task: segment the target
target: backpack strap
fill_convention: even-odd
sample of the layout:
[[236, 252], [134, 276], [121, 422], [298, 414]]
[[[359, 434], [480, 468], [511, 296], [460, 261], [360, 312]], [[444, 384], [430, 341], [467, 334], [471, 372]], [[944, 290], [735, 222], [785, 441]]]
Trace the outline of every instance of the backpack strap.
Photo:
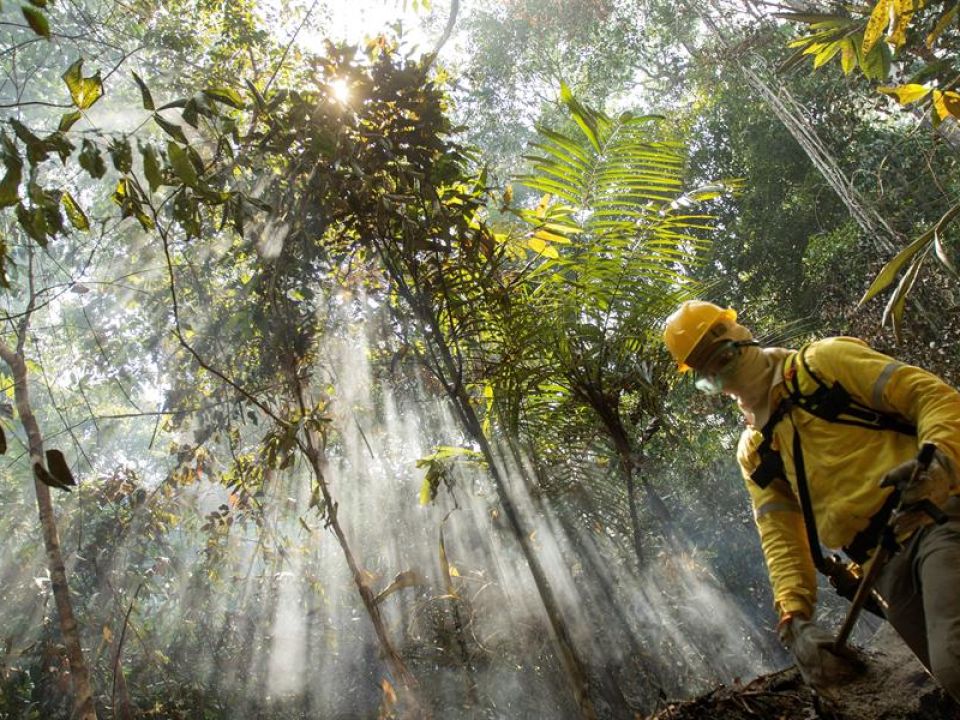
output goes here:
[[[889, 430], [912, 436], [917, 435], [915, 426], [895, 415], [877, 411], [855, 400], [838, 381], [829, 385], [813, 371], [806, 356], [811, 344], [809, 343], [784, 360], [784, 380], [789, 393], [761, 430], [763, 439], [757, 451], [761, 462], [751, 475], [751, 480], [764, 489], [777, 477], [783, 477], [784, 465], [778, 452], [771, 448], [774, 428], [793, 408], [797, 407], [826, 421], [878, 430]], [[800, 368], [815, 383], [816, 389], [811, 393], [803, 394], [800, 385]]]
[[[779, 453], [772, 448], [773, 433], [780, 421], [796, 407], [826, 421], [878, 430], [890, 430], [909, 435], [916, 435], [916, 427], [902, 418], [875, 410], [853, 399], [847, 390], [838, 382], [829, 385], [813, 371], [806, 356], [810, 343], [784, 360], [784, 376], [788, 394], [761, 430], [763, 438], [758, 449], [760, 464], [751, 475], [751, 480], [764, 489], [777, 477], [785, 477], [784, 463]], [[811, 554], [815, 567], [822, 573], [830, 575], [830, 568], [821, 548], [806, 475], [800, 433], [794, 423], [793, 446], [793, 459], [798, 495]], [[885, 525], [893, 506], [891, 496], [865, 529], [845, 549], [852, 558], [862, 563], [867, 550], [875, 547], [876, 530]], [[800, 367], [817, 387], [812, 393], [805, 394], [801, 392], [799, 372]]]
[[[806, 356], [811, 344], [807, 344], [800, 349], [793, 359], [793, 372], [785, 371], [785, 378], [789, 377], [787, 385], [791, 399], [796, 406], [826, 421], [879, 430], [890, 430], [909, 435], [916, 436], [916, 428], [901, 417], [875, 410], [852, 398], [848, 391], [837, 381], [828, 386], [812, 369]], [[816, 388], [812, 393], [802, 394], [800, 387], [800, 375], [797, 365], [798, 361], [803, 371], [815, 382]], [[787, 357], [785, 365], [792, 359]]]
[[785, 476], [785, 467], [780, 453], [772, 448], [772, 442], [774, 429], [789, 412], [793, 404], [789, 397], [784, 397], [778, 407], [771, 416], [761, 430], [762, 440], [757, 449], [760, 462], [751, 474], [751, 480], [763, 490], [774, 480]]

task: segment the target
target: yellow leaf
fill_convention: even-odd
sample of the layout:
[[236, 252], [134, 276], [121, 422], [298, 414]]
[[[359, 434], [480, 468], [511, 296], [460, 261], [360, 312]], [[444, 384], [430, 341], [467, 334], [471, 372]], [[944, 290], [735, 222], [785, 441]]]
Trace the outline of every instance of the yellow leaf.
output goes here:
[[[942, 104], [947, 113], [955, 118], [960, 119], [960, 93], [952, 91], [945, 91], [942, 96]], [[942, 120], [945, 116], [941, 116]]]
[[857, 59], [856, 52], [856, 48], [854, 42], [851, 38], [846, 38], [841, 49], [841, 66], [845, 75], [849, 74], [856, 66]]
[[884, 94], [894, 96], [901, 105], [907, 105], [924, 98], [930, 93], [931, 89], [918, 84], [907, 84], [896, 86], [882, 86], [878, 87], [878, 91]]
[[536, 237], [528, 239], [528, 246], [535, 252], [549, 258], [556, 259], [560, 257], [556, 249], [543, 240]]
[[105, 643], [111, 643], [113, 636], [112, 630], [108, 626], [104, 626], [102, 631], [103, 637]]
[[419, 503], [421, 506], [425, 506], [429, 504], [431, 500], [432, 490], [431, 483], [429, 478], [425, 478], [421, 486], [419, 493]]
[[456, 567], [451, 564], [449, 566], [449, 572], [450, 576], [455, 577], [460, 577], [460, 574]]
[[926, 39], [926, 46], [931, 49], [933, 45], [939, 37], [955, 18], [960, 7], [960, 2], [948, 10], [940, 17], [935, 26]]
[[543, 217], [550, 203], [552, 196], [549, 194], [545, 194], [539, 202], [537, 207], [535, 211], [536, 216]]
[[567, 236], [569, 234], [577, 234], [582, 231], [579, 227], [557, 223], [547, 223], [542, 226], [542, 228], [559, 234], [554, 236], [560, 238], [554, 241], [563, 244], [568, 244], [571, 242]]
[[862, 53], [865, 57], [873, 48], [880, 39], [891, 21], [891, 10], [893, 0], [878, 0], [874, 7], [864, 33], [862, 49]]
[[939, 120], [943, 119], [950, 115], [951, 113], [946, 104], [945, 99], [945, 94], [938, 90], [933, 90], [932, 95], [932, 100], [935, 111]]
[[914, 0], [893, 0], [894, 19], [893, 26], [889, 36], [889, 41], [893, 44], [895, 48], [899, 48], [905, 43], [907, 26], [908, 26], [916, 9]]
[[570, 240], [564, 236], [548, 231], [544, 228], [540, 228], [535, 232], [534, 237], [547, 242], [562, 244], [569, 244]]
[[814, 63], [814, 69], [816, 69], [827, 63], [831, 59], [839, 52], [844, 45], [845, 44], [841, 41], [827, 44], [821, 51], [817, 53]]

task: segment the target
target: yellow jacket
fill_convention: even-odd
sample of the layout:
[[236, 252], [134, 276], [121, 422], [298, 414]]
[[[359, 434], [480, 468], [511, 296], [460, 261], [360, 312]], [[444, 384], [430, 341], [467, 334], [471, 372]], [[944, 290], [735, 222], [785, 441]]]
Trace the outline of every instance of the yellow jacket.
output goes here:
[[[759, 428], [748, 427], [741, 436], [737, 457], [748, 488], [774, 594], [775, 606], [780, 614], [800, 611], [811, 617], [816, 600], [816, 576], [799, 502], [793, 459], [793, 433], [799, 430], [808, 485], [820, 542], [835, 550], [849, 544], [880, 508], [891, 490], [878, 488], [879, 481], [888, 470], [915, 457], [921, 442], [933, 442], [957, 469], [960, 465], [960, 394], [936, 376], [920, 368], [906, 365], [876, 351], [858, 339], [839, 337], [811, 343], [803, 355], [814, 374], [828, 386], [838, 381], [858, 403], [885, 413], [898, 415], [917, 427], [917, 438], [890, 430], [879, 430], [830, 422], [794, 407], [775, 427], [771, 448], [780, 452], [787, 477], [776, 479], [763, 489], [749, 478], [759, 463], [758, 448], [763, 438]], [[775, 405], [788, 394], [783, 377], [797, 375], [803, 396], [816, 390], [816, 381], [798, 367], [796, 350], [788, 355], [773, 380]]]

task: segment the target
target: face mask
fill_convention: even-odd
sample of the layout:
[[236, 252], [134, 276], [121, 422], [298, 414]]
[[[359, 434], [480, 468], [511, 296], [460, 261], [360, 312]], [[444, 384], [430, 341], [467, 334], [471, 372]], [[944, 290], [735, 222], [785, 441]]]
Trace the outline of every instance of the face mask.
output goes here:
[[710, 394], [717, 394], [723, 391], [730, 379], [734, 377], [737, 371], [742, 347], [759, 345], [755, 340], [739, 341], [728, 340], [718, 344], [702, 364], [702, 370], [694, 370], [695, 386], [698, 390]]

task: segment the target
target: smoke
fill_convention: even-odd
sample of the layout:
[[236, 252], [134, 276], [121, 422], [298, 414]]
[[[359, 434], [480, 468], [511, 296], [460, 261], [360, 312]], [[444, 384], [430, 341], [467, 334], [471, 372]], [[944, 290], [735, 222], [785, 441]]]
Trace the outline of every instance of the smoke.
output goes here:
[[284, 243], [289, 231], [289, 224], [285, 222], [271, 218], [261, 226], [255, 237], [256, 246], [262, 258], [266, 260], [272, 260], [278, 258], [283, 249]]
[[[208, 455], [179, 442], [169, 456], [162, 440], [150, 449], [157, 422], [138, 419], [93, 458], [95, 466], [122, 455], [141, 458], [140, 471], [121, 478], [101, 469], [82, 497], [95, 514], [75, 505], [65, 533], [87, 646], [120, 660], [131, 694], [167, 696], [191, 687], [236, 718], [283, 710], [295, 717], [376, 717], [392, 678], [340, 546], [317, 511], [309, 466], [299, 461], [283, 471], [269, 472], [252, 505], [240, 505], [235, 492], [207, 479], [228, 466], [231, 454], [213, 440]], [[463, 446], [466, 441], [446, 402], [416, 382], [393, 382], [371, 363], [384, 322], [376, 307], [360, 300], [329, 304], [338, 332], [327, 337], [313, 370], [312, 398], [329, 400], [330, 429], [325, 471], [347, 542], [381, 611], [388, 633], [436, 710], [452, 717], [486, 708], [498, 717], [559, 718], [572, 713], [571, 696], [555, 653], [543, 604], [484, 466], [459, 462], [431, 505], [419, 505], [423, 472], [415, 463], [440, 445]], [[636, 707], [650, 709], [660, 692], [676, 698], [767, 669], [763, 640], [697, 553], [662, 554], [637, 573], [629, 552], [607, 535], [574, 523], [529, 483], [533, 475], [525, 459], [501, 447], [498, 458], [511, 497], [590, 673], [612, 678]], [[20, 648], [47, 635], [39, 616], [51, 610], [32, 577], [41, 577], [44, 559], [25, 521], [0, 551], [3, 610]], [[237, 446], [255, 448], [264, 429], [250, 424]], [[282, 244], [284, 229], [280, 225], [263, 234], [271, 248]]]

